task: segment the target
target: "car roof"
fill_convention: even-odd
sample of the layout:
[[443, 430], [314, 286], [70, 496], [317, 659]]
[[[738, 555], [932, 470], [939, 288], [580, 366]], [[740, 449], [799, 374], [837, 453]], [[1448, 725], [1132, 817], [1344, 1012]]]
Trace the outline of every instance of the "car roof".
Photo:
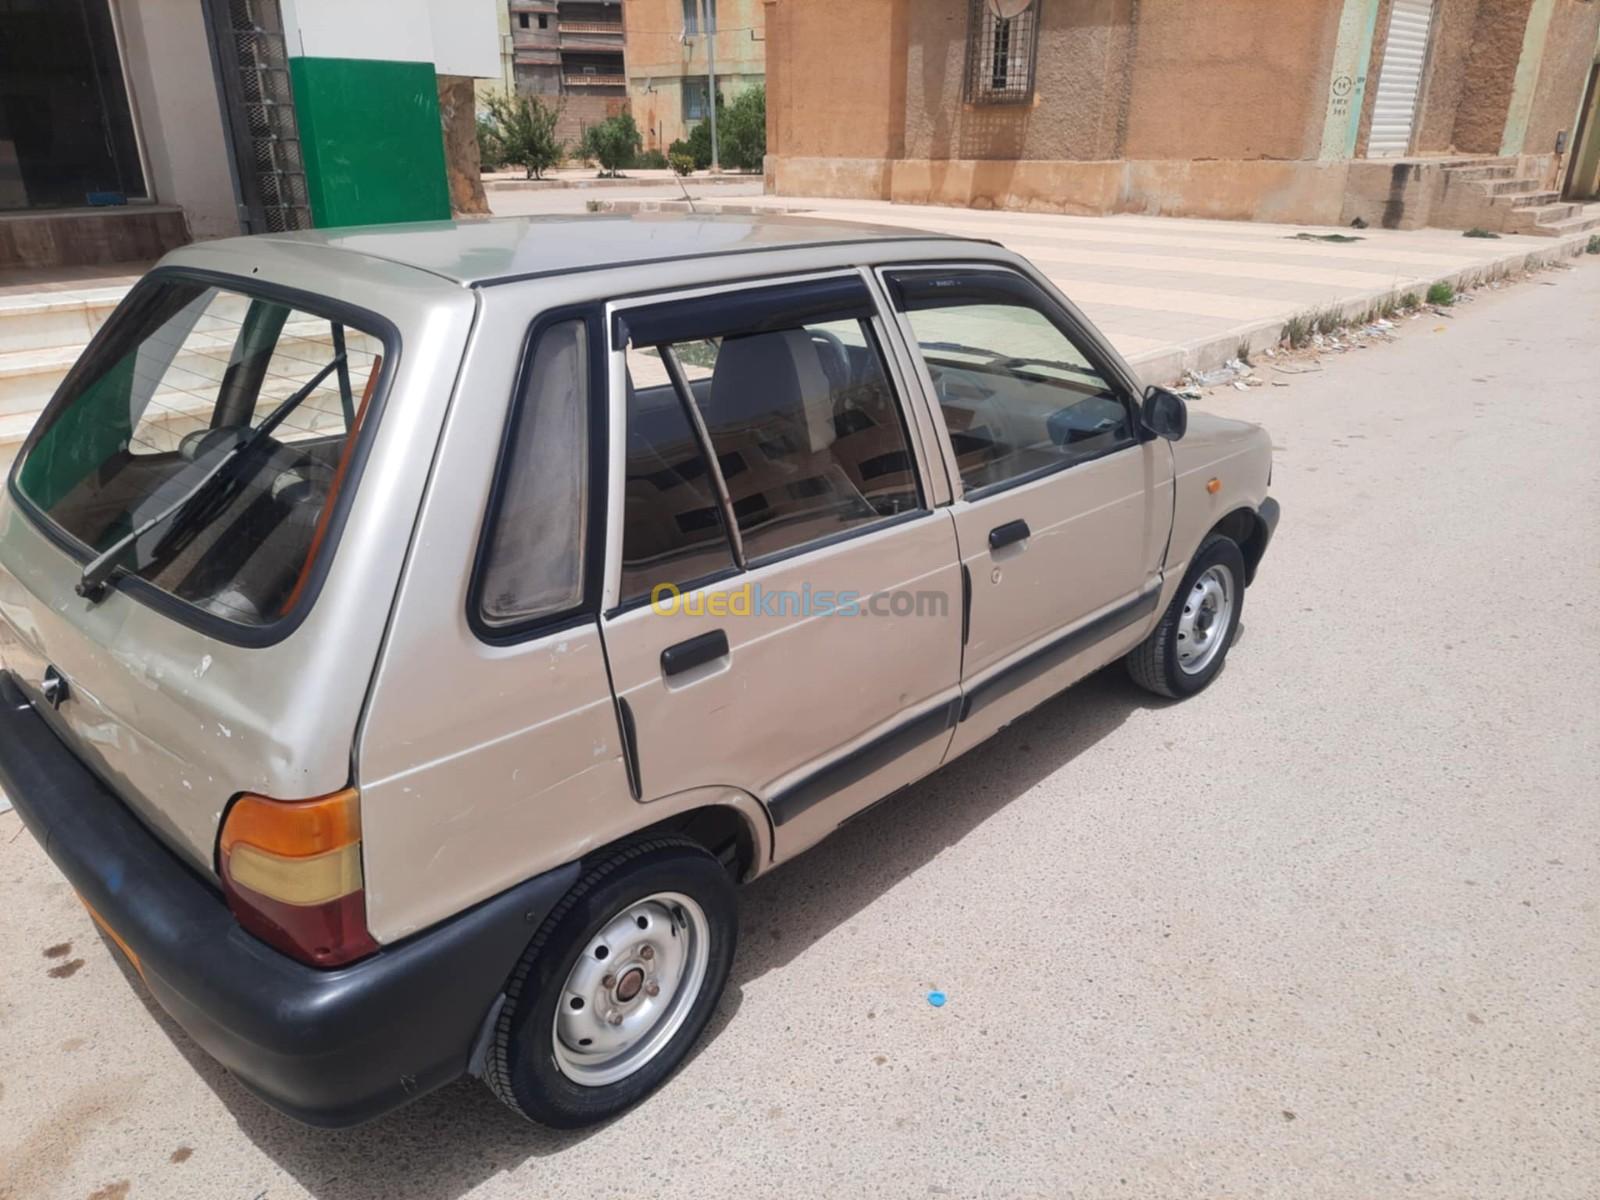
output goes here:
[[822, 246], [932, 240], [955, 243], [969, 240], [905, 228], [778, 214], [703, 214], [659, 211], [624, 214], [545, 215], [366, 226], [260, 235], [249, 240], [254, 246], [274, 242], [335, 249], [415, 267], [465, 286], [483, 286], [530, 278], [702, 257]]

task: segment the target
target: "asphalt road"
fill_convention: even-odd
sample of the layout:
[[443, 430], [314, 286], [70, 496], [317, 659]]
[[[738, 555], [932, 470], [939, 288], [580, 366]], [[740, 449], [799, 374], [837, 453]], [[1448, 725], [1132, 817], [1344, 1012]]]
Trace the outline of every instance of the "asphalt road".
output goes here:
[[334, 1134], [297, 1127], [252, 1100], [143, 999], [13, 814], [0, 817], [0, 1195], [12, 1200], [556, 1197], [949, 1196], [1593, 1197], [1600, 1174], [1600, 863], [1600, 375], [1600, 261], [1464, 304], [1455, 318], [1406, 322], [1401, 343], [1330, 357], [1323, 372], [1207, 402], [1273, 430], [1283, 525], [1245, 608], [1242, 636], [1215, 687], [1181, 706], [1153, 703], [1113, 669], [1088, 681], [746, 892], [740, 957], [710, 1040], [652, 1101], [603, 1129], [562, 1137], [524, 1126], [468, 1081], [370, 1127]]

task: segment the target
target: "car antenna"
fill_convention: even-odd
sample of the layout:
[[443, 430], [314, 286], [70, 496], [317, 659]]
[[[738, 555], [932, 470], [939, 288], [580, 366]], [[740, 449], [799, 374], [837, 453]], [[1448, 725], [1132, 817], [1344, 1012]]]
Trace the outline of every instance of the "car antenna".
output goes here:
[[674, 177], [678, 183], [691, 212], [697, 215], [697, 211], [692, 196], [688, 191], [683, 176], [674, 171]]

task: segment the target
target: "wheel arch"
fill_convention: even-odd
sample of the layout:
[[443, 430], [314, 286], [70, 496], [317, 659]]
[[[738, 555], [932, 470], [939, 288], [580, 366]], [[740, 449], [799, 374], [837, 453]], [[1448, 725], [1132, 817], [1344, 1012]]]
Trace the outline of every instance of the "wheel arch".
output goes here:
[[1239, 546], [1245, 562], [1246, 574], [1245, 582], [1247, 586], [1252, 583], [1267, 546], [1271, 531], [1256, 509], [1245, 504], [1234, 509], [1214, 524], [1201, 539], [1201, 544], [1214, 533], [1230, 538]]

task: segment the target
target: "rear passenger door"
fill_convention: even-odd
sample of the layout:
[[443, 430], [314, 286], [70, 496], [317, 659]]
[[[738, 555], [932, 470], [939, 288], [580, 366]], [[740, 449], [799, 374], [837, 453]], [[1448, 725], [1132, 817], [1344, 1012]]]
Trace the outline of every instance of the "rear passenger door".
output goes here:
[[816, 841], [860, 806], [932, 770], [943, 758], [959, 695], [961, 592], [954, 531], [947, 512], [935, 510], [915, 414], [906, 412], [880, 318], [860, 272], [783, 283], [759, 284], [611, 306], [613, 427], [627, 430], [613, 455], [605, 644], [642, 801], [701, 786], [736, 786], [768, 803], [784, 855]]
[[950, 752], [958, 753], [1137, 642], [1153, 621], [1172, 509], [1172, 465], [1168, 445], [1141, 436], [1133, 382], [1085, 325], [1024, 275], [999, 266], [893, 269], [884, 274], [906, 340], [918, 351], [957, 498], [952, 509], [971, 603], [963, 663], [964, 714]]

